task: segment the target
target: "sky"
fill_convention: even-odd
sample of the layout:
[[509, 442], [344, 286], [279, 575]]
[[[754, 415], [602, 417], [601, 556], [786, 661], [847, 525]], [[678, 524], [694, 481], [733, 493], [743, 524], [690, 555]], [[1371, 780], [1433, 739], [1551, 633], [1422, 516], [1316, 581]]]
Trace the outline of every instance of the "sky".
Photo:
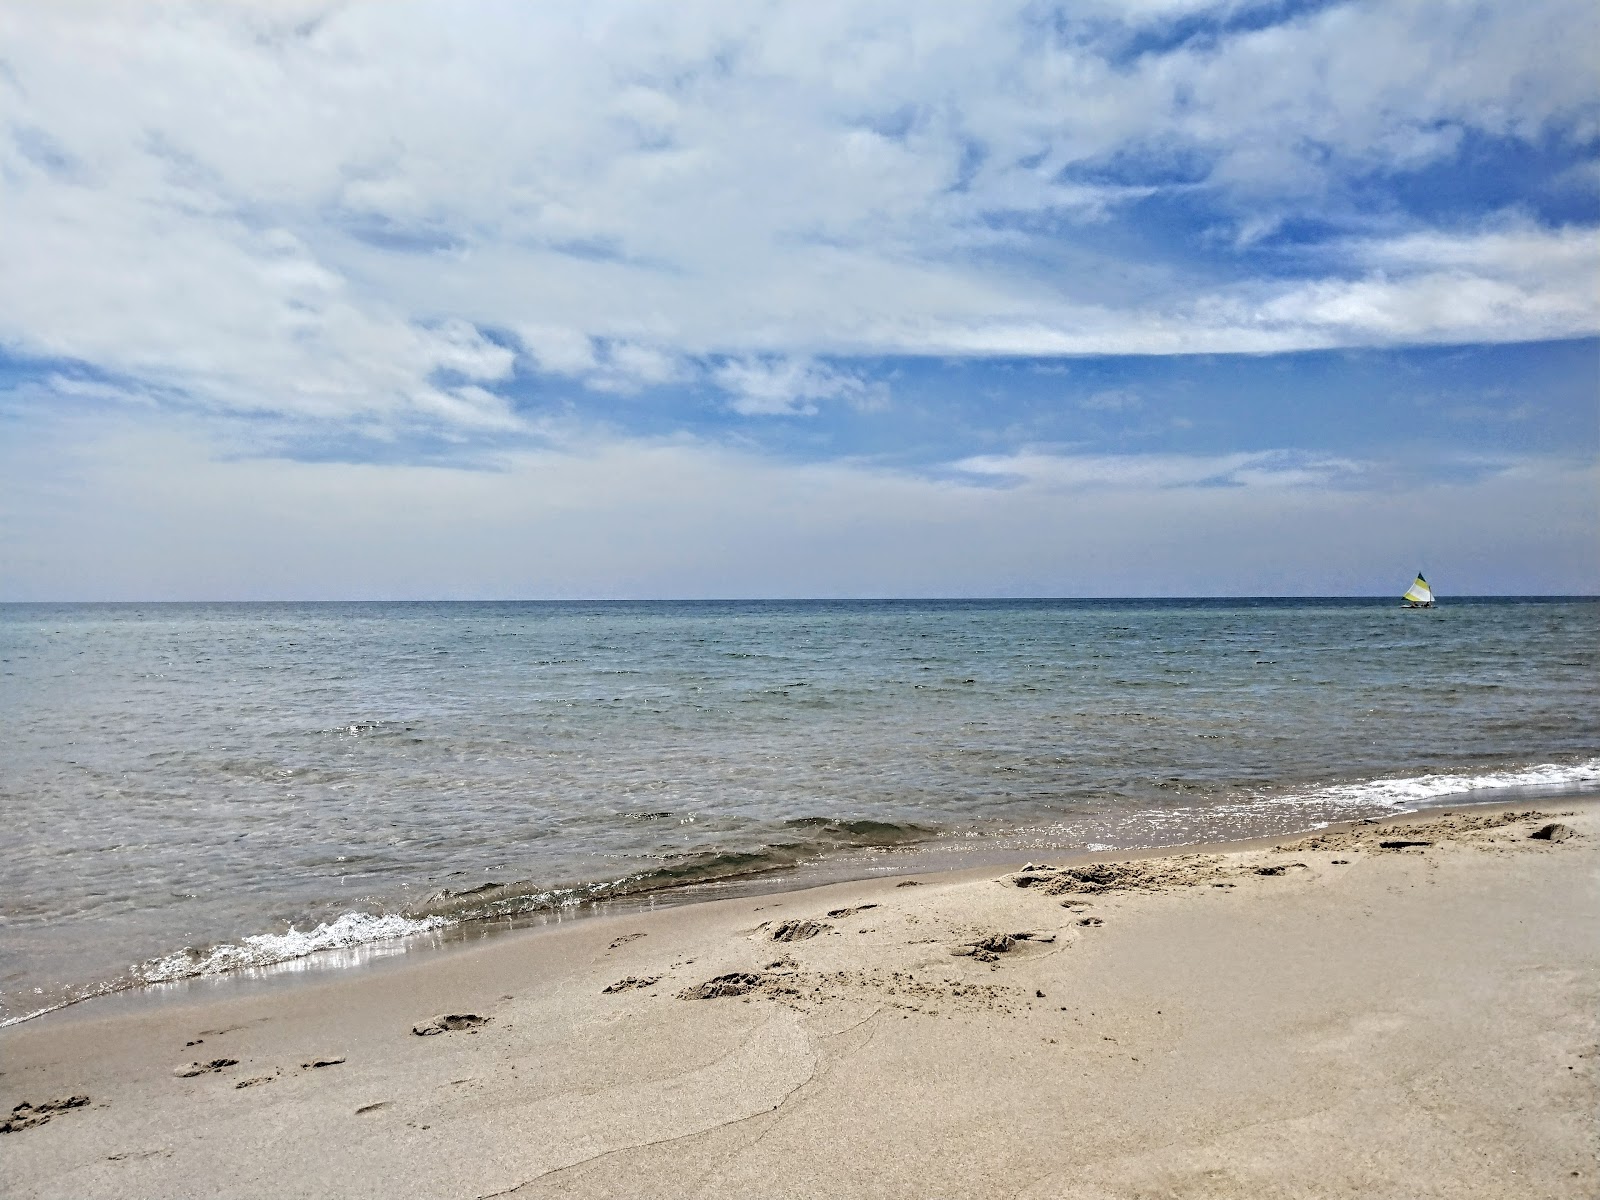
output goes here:
[[1263, 3], [1193, 0], [572, 3], [499, 0], [216, 3], [0, 0], [0, 600], [97, 600], [1398, 594], [1421, 568], [1440, 594], [1600, 593], [1600, 8], [1587, 1]]

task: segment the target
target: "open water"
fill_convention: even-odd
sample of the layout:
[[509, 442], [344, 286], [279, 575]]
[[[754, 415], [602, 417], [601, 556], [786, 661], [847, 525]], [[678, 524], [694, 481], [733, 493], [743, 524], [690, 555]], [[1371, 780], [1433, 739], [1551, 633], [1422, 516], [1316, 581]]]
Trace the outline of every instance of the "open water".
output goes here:
[[1600, 782], [1600, 606], [1595, 600], [1446, 600], [1430, 611], [1403, 611], [1394, 600], [994, 601], [56, 605], [0, 605], [0, 1020], [14, 1020], [96, 992], [291, 961], [335, 947], [412, 947], [422, 935], [573, 911], [620, 896], [701, 894], [719, 881], [859, 874], [1051, 848], [1120, 848], [1271, 834], [1432, 803], [1594, 789]]

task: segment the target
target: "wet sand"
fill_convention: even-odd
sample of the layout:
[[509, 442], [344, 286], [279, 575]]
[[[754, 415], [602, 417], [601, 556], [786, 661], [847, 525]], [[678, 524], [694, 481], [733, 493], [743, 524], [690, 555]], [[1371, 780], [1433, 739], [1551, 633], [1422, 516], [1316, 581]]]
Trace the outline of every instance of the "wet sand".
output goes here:
[[1256, 844], [1108, 862], [1107, 857], [867, 882], [579, 922], [269, 991], [235, 990], [125, 1012], [91, 1006], [0, 1031], [0, 1190], [13, 1197], [284, 1196], [554, 1196], [1588, 1197], [1599, 1193], [1600, 803], [1567, 801], [1439, 813]]

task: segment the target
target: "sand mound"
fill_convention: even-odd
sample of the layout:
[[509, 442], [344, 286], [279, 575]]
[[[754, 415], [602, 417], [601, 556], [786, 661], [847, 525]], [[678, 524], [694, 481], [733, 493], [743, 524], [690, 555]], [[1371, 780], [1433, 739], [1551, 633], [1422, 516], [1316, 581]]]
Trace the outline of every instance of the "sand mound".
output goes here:
[[[1352, 851], [1416, 847], [1445, 842], [1491, 847], [1516, 836], [1516, 826], [1528, 827], [1557, 815], [1533, 810], [1522, 810], [1481, 814], [1450, 812], [1430, 820], [1397, 825], [1363, 824], [1344, 830], [1313, 835], [1277, 847], [1285, 851]], [[1536, 836], [1538, 831], [1529, 828], [1526, 837]], [[1386, 841], [1397, 845], [1385, 846]]]
[[1116, 891], [1141, 890], [1149, 891], [1188, 886], [1209, 881], [1225, 871], [1226, 860], [1220, 855], [1188, 855], [1170, 858], [1091, 864], [1062, 869], [1040, 866], [1025, 870], [1011, 879], [1018, 887], [1033, 887], [1048, 895], [1095, 894]]

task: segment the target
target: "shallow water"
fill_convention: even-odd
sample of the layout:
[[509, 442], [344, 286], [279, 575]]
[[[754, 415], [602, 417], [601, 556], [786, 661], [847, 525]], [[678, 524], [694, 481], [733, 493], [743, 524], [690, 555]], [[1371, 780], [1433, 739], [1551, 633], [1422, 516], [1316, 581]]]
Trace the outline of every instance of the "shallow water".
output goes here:
[[1600, 602], [1451, 601], [1417, 613], [1385, 601], [1287, 601], [1108, 601], [122, 605], [0, 605], [0, 795], [8, 831], [0, 885], [0, 1017], [12, 1018], [109, 985], [239, 968], [421, 929], [849, 856], [862, 869], [909, 843], [931, 852], [975, 845], [1122, 847], [1265, 834], [1406, 807], [1443, 795], [1515, 785], [1580, 786], [1600, 780]]

